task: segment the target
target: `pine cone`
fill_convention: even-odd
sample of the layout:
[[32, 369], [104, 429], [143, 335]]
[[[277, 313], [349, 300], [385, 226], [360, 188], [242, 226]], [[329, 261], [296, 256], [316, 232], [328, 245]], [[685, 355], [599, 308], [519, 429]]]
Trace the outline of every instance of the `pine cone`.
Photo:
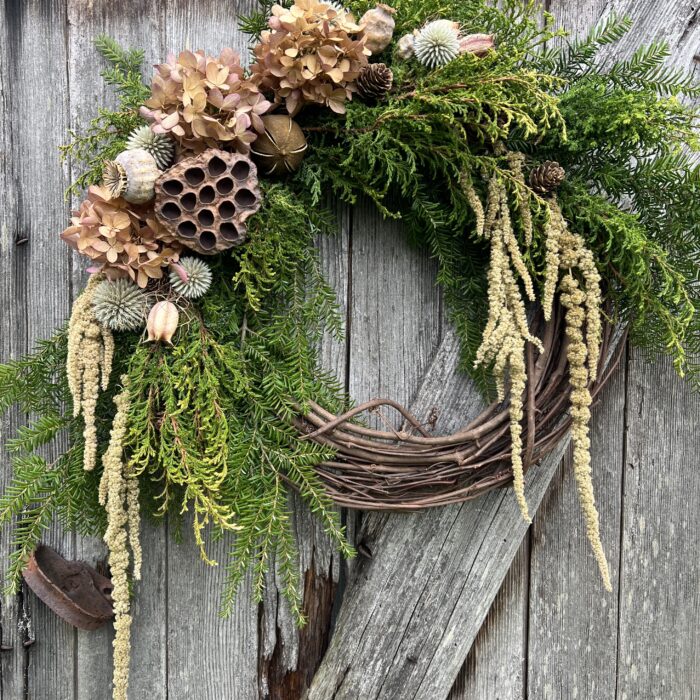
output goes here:
[[545, 194], [558, 188], [565, 179], [566, 175], [564, 170], [556, 161], [546, 161], [542, 164], [531, 171], [529, 179], [531, 188], [539, 194]]
[[365, 100], [372, 99], [381, 99], [386, 95], [392, 86], [393, 80], [393, 72], [383, 63], [373, 63], [362, 68], [356, 82], [358, 95]]

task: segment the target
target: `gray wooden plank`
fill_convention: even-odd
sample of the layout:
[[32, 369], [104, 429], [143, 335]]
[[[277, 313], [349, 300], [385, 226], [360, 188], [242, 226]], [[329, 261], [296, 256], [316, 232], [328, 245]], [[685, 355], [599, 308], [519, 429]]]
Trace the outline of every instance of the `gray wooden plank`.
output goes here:
[[[25, 257], [15, 241], [22, 238], [24, 221], [20, 218], [21, 196], [15, 180], [15, 164], [16, 152], [13, 147], [14, 103], [14, 90], [12, 78], [16, 71], [15, 58], [16, 35], [18, 22], [18, 9], [6, 6], [0, 18], [0, 190], [3, 194], [0, 220], [0, 299], [14, 302], [5, 304], [0, 319], [0, 361], [4, 362], [19, 357], [26, 348], [26, 322], [24, 301], [26, 297]], [[0, 644], [8, 650], [0, 654], [0, 698], [19, 698], [23, 696], [28, 651], [23, 648], [24, 636], [18, 626], [21, 605], [20, 596], [3, 596], [0, 605]], [[0, 445], [12, 436], [21, 420], [18, 411], [13, 410], [0, 418]], [[8, 528], [4, 528], [0, 533], [0, 572], [4, 579], [11, 546], [11, 534]], [[4, 452], [0, 458], [0, 488], [4, 489], [10, 479], [9, 458]]]
[[[474, 698], [520, 698], [526, 696], [528, 648], [529, 559], [523, 559], [531, 534], [529, 533], [512, 565], [480, 631], [477, 636], [452, 690], [451, 697], [467, 700]], [[574, 35], [586, 33], [599, 17], [605, 4], [604, 0], [548, 0], [544, 5], [545, 9], [553, 14], [559, 26], [565, 26]], [[551, 498], [552, 492], [560, 493], [563, 485], [560, 479], [553, 478], [546, 498]], [[533, 522], [537, 523], [542, 517], [539, 512], [533, 515]]]
[[[378, 396], [389, 396], [405, 403], [410, 402], [433, 355], [441, 333], [440, 300], [435, 284], [436, 267], [423, 252], [409, 247], [400, 224], [380, 219], [370, 202], [362, 202], [352, 211], [351, 302], [349, 321], [350, 345], [350, 364], [348, 370], [348, 389], [353, 400], [359, 402]], [[386, 415], [384, 420], [397, 425], [397, 415]], [[405, 305], [411, 306], [411, 313], [404, 313]], [[380, 419], [371, 417], [369, 421], [378, 424]]]
[[[349, 389], [352, 399], [358, 403], [377, 397], [389, 397], [403, 404], [410, 403], [430, 362], [440, 335], [440, 300], [435, 284], [436, 266], [422, 251], [409, 247], [402, 229], [397, 222], [383, 219], [376, 213], [372, 204], [364, 200], [353, 209], [352, 238], [352, 305], [350, 325], [350, 346]], [[390, 422], [395, 423], [398, 416], [389, 414]], [[377, 417], [368, 422], [378, 424]]]
[[617, 661], [617, 698], [626, 700], [641, 697], [685, 699], [697, 698], [700, 684], [700, 591], [698, 584], [700, 573], [700, 520], [697, 516], [697, 504], [700, 499], [700, 474], [696, 468], [700, 443], [697, 428], [700, 411], [700, 399], [673, 372], [668, 361], [650, 366], [638, 352], [633, 352], [629, 362], [626, 454], [624, 469], [624, 503], [622, 517], [622, 537], [619, 642]]
[[601, 522], [601, 538], [610, 566], [615, 593], [609, 594], [604, 591], [587, 539], [578, 500], [570, 449], [560, 466], [533, 524], [530, 569], [528, 656], [528, 698], [615, 698], [618, 612], [617, 596], [624, 438], [625, 372], [622, 366], [604, 391], [601, 401], [593, 410], [591, 430], [592, 438], [591, 454], [594, 489]]
[[[57, 1], [36, 1], [6, 4], [7, 17], [12, 17], [9, 50], [13, 58], [14, 68], [11, 73], [12, 109], [12, 169], [19, 193], [17, 228], [27, 240], [21, 254], [21, 270], [26, 279], [27, 344], [29, 348], [39, 340], [50, 336], [68, 315], [70, 298], [70, 259], [58, 234], [64, 228], [67, 214], [63, 194], [67, 184], [67, 174], [59, 162], [58, 147], [64, 140], [68, 126], [66, 51], [64, 36], [66, 28], [65, 3]], [[37, 641], [29, 656], [28, 693], [33, 697], [73, 698], [74, 631], [31, 595], [30, 598]], [[73, 537], [55, 525], [43, 540], [70, 558], [74, 552]], [[53, 450], [46, 453], [50, 458], [56, 456]]]
[[[224, 621], [217, 615], [224, 574], [223, 566], [232, 542], [227, 537], [209, 547], [209, 554], [222, 565], [214, 569], [202, 563], [188, 526], [182, 544], [173, 544], [172, 538], [166, 539], [168, 628], [167, 645], [167, 697], [173, 700], [196, 697], [206, 699], [226, 698], [248, 700], [258, 694], [258, 612], [252, 601], [249, 580], [241, 589], [234, 613]], [[246, 41], [236, 28], [236, 13], [246, 11], [251, 5], [247, 2], [234, 5], [212, 1], [195, 3], [180, 0], [162, 5], [163, 56], [172, 51], [203, 49], [215, 54], [228, 45], [245, 53]]]
[[[283, 698], [297, 698], [306, 689], [326, 649], [330, 633], [334, 600], [338, 594], [339, 575], [346, 564], [334, 548], [321, 525], [295, 493], [292, 498], [292, 509], [294, 516], [295, 537], [299, 551], [299, 569], [305, 583], [304, 606], [307, 612], [308, 623], [301, 631], [297, 628], [286, 600], [279, 595], [274, 571], [270, 573], [261, 617], [259, 649], [260, 658], [259, 673], [260, 692], [262, 697]], [[319, 236], [316, 242], [321, 269], [325, 278], [336, 292], [339, 315], [345, 320], [348, 314], [348, 290], [350, 255], [350, 213], [347, 207], [340, 205], [333, 207], [338, 226], [338, 232], [332, 236]], [[343, 387], [346, 381], [347, 334], [341, 339], [336, 339], [326, 332], [319, 348], [319, 358], [321, 366], [332, 373]]]
[[[537, 541], [533, 551], [533, 567], [540, 570], [539, 576], [535, 573], [531, 596], [530, 638], [520, 638], [515, 629], [509, 635], [493, 634], [491, 630], [517, 626], [521, 610], [521, 601], [513, 600], [506, 606], [500, 593], [476, 641], [455, 687], [466, 698], [492, 697], [493, 693], [484, 694], [484, 688], [499, 689], [498, 685], [488, 685], [495, 669], [505, 668], [519, 644], [528, 642], [530, 697], [545, 697], [544, 692], [563, 693], [562, 697], [580, 687], [597, 687], [596, 697], [614, 694], [614, 667], [610, 669], [609, 656], [616, 647], [616, 616], [597, 607], [588, 615], [577, 612], [578, 588], [576, 580], [571, 587], [564, 587], [557, 573], [559, 569], [585, 572], [589, 562], [588, 548], [580, 543], [574, 533], [581, 528], [577, 505], [571, 489], [570, 474], [564, 479], [562, 470], [570, 467], [567, 463], [552, 481], [546, 500], [534, 520], [534, 532], [545, 530], [558, 536]], [[673, 51], [673, 64], [685, 65], [691, 60], [698, 44], [693, 27], [694, 9], [692, 3], [654, 3], [604, 2], [600, 0], [550, 0], [546, 8], [554, 14], [559, 26], [565, 26], [575, 35], [586, 34], [604, 13], [614, 12], [634, 18], [635, 26], [630, 35], [609, 53], [627, 57], [641, 41], [649, 41], [659, 36], [669, 41]], [[614, 513], [622, 500], [621, 483], [612, 492], [609, 466], [602, 475], [602, 483], [596, 492], [605, 500], [600, 505], [602, 521], [606, 530], [619, 522]], [[603, 419], [598, 430], [594, 420], [592, 439], [597, 463], [609, 453], [603, 461], [621, 462], [620, 446], [611, 444], [615, 434]], [[549, 616], [539, 615], [548, 600], [558, 600], [567, 600]], [[590, 653], [579, 656], [575, 649], [583, 647], [584, 652], [592, 646], [596, 657], [604, 656], [607, 660], [601, 666], [589, 658]], [[505, 678], [501, 697], [517, 696]], [[618, 555], [609, 548], [615, 545], [615, 536], [607, 538], [606, 546], [614, 562]], [[557, 563], [562, 559], [567, 562], [566, 566], [557, 565], [548, 573], [544, 562]], [[620, 406], [620, 396], [607, 398], [608, 405]], [[607, 414], [611, 409], [604, 404], [597, 413]], [[482, 662], [473, 667], [471, 663], [476, 657]], [[588, 581], [583, 594], [590, 597]], [[573, 542], [565, 536], [572, 532]], [[512, 570], [505, 581], [513, 577]]]
[[450, 692], [448, 700], [475, 700], [485, 698], [492, 700], [519, 700], [525, 698], [527, 651], [527, 605], [529, 574], [529, 541], [526, 537], [521, 545], [461, 670]]
[[[149, 75], [151, 66], [161, 55], [158, 3], [154, 0], [137, 4], [129, 13], [114, 12], [114, 3], [104, 0], [86, 3], [75, 0], [67, 0], [69, 93], [71, 128], [80, 133], [95, 115], [98, 106], [114, 106], [116, 101], [113, 89], [105, 85], [99, 74], [105, 63], [94, 48], [94, 38], [102, 34], [112, 36], [125, 46], [142, 48], [145, 52], [145, 65]], [[132, 697], [166, 698], [166, 649], [165, 564], [164, 529], [145, 526], [142, 534], [143, 562], [142, 581], [135, 584], [135, 596], [133, 601], [132, 652], [130, 692]], [[77, 631], [76, 678], [75, 698], [95, 700], [111, 698], [113, 630], [109, 625], [93, 632]], [[101, 540], [77, 537], [76, 557], [92, 564], [106, 561], [107, 551]], [[73, 258], [75, 294], [79, 293], [85, 281], [85, 259], [74, 253]], [[72, 163], [72, 177], [78, 176], [79, 167]], [[72, 203], [77, 206], [81, 197]]]

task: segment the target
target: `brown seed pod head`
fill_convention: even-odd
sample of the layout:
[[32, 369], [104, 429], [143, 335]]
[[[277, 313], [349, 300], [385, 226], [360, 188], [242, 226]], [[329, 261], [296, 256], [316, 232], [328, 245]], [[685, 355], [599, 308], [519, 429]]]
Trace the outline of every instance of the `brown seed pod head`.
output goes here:
[[201, 254], [212, 255], [243, 243], [247, 238], [246, 220], [259, 210], [261, 199], [255, 164], [245, 155], [216, 149], [209, 149], [198, 155], [182, 160], [163, 173], [156, 183], [155, 209], [158, 220], [175, 240]]
[[160, 173], [155, 158], [148, 152], [141, 148], [122, 151], [113, 161], [107, 161], [104, 166], [103, 177], [104, 184], [112, 198], [122, 197], [128, 202], [135, 204], [142, 204], [151, 200], [154, 195], [154, 184]]
[[287, 115], [266, 115], [263, 119], [265, 130], [252, 145], [251, 149], [253, 157], [266, 175], [282, 175], [297, 171], [303, 159], [308, 145], [303, 132], [299, 125]]

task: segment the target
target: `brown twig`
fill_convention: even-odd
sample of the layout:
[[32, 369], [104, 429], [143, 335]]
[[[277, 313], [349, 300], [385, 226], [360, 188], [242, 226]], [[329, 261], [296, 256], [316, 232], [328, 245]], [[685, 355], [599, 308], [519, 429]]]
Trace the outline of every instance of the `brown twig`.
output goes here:
[[[448, 436], [431, 436], [407, 409], [392, 400], [374, 399], [337, 416], [312, 401], [308, 405], [308, 411], [294, 421], [302, 439], [311, 440], [334, 449], [336, 456], [318, 466], [318, 474], [331, 498], [340, 505], [370, 510], [394, 510], [411, 511], [430, 506], [462, 502], [511, 482], [509, 414], [506, 406], [494, 402], [465, 427]], [[535, 357], [534, 348], [527, 347], [527, 376], [526, 440], [523, 459], [526, 470], [553, 449], [569, 428], [570, 418], [567, 413], [570, 391], [566, 358], [566, 341], [560, 308], [555, 308], [551, 322], [544, 324], [540, 314], [533, 324], [534, 329], [540, 328], [544, 351]], [[406, 426], [413, 429], [380, 430], [364, 426], [354, 421], [361, 414], [385, 406], [391, 407], [401, 415]], [[612, 337], [612, 324], [605, 323], [598, 380], [590, 386], [594, 398], [609, 379], [621, 356], [620, 345], [606, 369], [605, 364]]]

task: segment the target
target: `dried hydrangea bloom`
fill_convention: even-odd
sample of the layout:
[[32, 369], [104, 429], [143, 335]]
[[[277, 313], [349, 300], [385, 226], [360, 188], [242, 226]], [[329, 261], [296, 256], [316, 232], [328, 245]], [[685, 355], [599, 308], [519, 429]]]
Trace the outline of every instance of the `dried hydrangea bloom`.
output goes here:
[[102, 272], [110, 279], [128, 277], [144, 289], [150, 280], [163, 278], [165, 268], [178, 259], [181, 248], [156, 221], [152, 211], [130, 205], [122, 198], [110, 199], [109, 194], [104, 188], [94, 186], [89, 188], [87, 199], [83, 201], [71, 220], [71, 224], [61, 235], [64, 241], [80, 253], [90, 258], [96, 264], [90, 268], [90, 272]]
[[344, 113], [346, 100], [350, 100], [355, 89], [354, 83], [371, 52], [364, 46], [365, 38], [356, 36], [361, 30], [351, 15], [328, 4], [309, 0], [297, 0], [289, 9], [274, 5], [269, 22], [270, 30], [262, 33], [260, 43], [254, 47], [255, 63], [252, 67], [252, 76], [260, 82], [261, 87], [274, 91], [277, 98], [284, 100], [288, 112], [293, 115], [306, 103], [322, 104], [338, 113]]
[[229, 144], [245, 154], [251, 142], [264, 130], [261, 119], [271, 106], [260, 91], [255, 81], [245, 79], [238, 54], [229, 48], [222, 51], [218, 59], [201, 52], [182, 51], [177, 57], [169, 55], [166, 63], [157, 65], [151, 88], [153, 93], [139, 112], [151, 123], [151, 130], [157, 134], [170, 134], [182, 147], [197, 152], [224, 144]]

